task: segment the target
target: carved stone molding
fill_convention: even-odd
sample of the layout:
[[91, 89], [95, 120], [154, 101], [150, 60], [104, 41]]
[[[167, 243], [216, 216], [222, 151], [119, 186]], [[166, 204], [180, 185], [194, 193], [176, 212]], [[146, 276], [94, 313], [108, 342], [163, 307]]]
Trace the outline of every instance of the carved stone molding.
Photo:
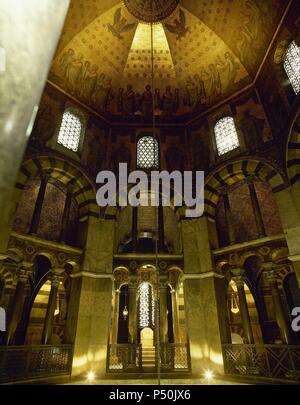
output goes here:
[[35, 236], [23, 235], [12, 233], [10, 238], [8, 247], [8, 251], [18, 251], [21, 255], [23, 260], [30, 262], [34, 262], [35, 257], [39, 255], [44, 255], [48, 257], [53, 267], [64, 267], [66, 263], [71, 262], [78, 264], [81, 262], [82, 252], [80, 249], [75, 248], [59, 244], [59, 243], [44, 240], [39, 238]]

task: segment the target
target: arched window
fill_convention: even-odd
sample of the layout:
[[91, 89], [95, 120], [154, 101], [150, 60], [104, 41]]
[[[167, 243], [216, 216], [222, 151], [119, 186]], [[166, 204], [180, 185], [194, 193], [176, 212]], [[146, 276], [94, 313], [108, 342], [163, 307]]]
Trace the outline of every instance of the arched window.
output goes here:
[[219, 120], [215, 125], [214, 130], [218, 155], [222, 155], [239, 147], [239, 141], [233, 117], [228, 116]]
[[82, 119], [75, 113], [69, 110], [64, 112], [62, 121], [58, 137], [58, 143], [71, 150], [74, 152], [78, 152], [79, 147], [82, 134], [83, 134], [83, 126]]
[[293, 40], [287, 49], [287, 50], [284, 61], [284, 68], [286, 72], [292, 86], [296, 94], [300, 93], [300, 49]]
[[151, 136], [144, 136], [138, 141], [137, 148], [137, 167], [143, 169], [159, 169], [159, 155], [158, 142]]

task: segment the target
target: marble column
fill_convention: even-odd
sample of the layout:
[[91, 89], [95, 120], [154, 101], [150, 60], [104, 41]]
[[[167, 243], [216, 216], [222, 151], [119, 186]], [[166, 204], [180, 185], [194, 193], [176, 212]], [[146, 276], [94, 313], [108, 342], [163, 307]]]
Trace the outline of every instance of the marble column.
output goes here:
[[72, 190], [69, 188], [67, 191], [63, 214], [61, 231], [60, 236], [60, 241], [64, 243], [66, 243], [68, 238], [68, 231], [70, 215], [72, 200]]
[[222, 189], [222, 193], [224, 206], [226, 223], [227, 230], [228, 234], [229, 244], [231, 245], [235, 244], [236, 240], [234, 227], [231, 209], [227, 189]]
[[270, 270], [265, 273], [270, 287], [275, 311], [276, 321], [280, 329], [281, 335], [283, 342], [287, 344], [291, 344], [291, 337], [289, 327], [284, 310], [282, 301], [278, 287], [276, 277], [276, 273], [274, 270]]
[[168, 291], [166, 283], [159, 286], [159, 296], [160, 314], [159, 312], [160, 318], [160, 327], [159, 329], [160, 333], [161, 355], [161, 362], [162, 366], [168, 363], [167, 355], [168, 333], [168, 328], [167, 305], [167, 295]]
[[6, 341], [7, 345], [14, 343], [14, 339], [17, 328], [20, 321], [22, 317], [23, 306], [25, 295], [26, 286], [33, 264], [28, 262], [23, 262], [20, 268], [17, 273], [17, 284], [15, 292], [12, 303], [12, 309], [8, 323], [7, 333], [7, 337]]
[[180, 343], [181, 340], [179, 322], [179, 316], [178, 299], [177, 299], [179, 287], [179, 278], [181, 274], [179, 270], [177, 269], [171, 269], [169, 272], [169, 283], [171, 286], [171, 292], [172, 314], [172, 319], [173, 331], [174, 343]]
[[174, 343], [181, 343], [181, 338], [180, 334], [179, 321], [178, 304], [177, 295], [178, 294], [177, 290], [173, 290], [171, 291], [172, 297], [171, 296], [172, 302], [172, 307], [173, 325], [173, 329]]
[[136, 349], [137, 339], [137, 287], [136, 282], [131, 281], [129, 285], [128, 292], [129, 290], [129, 342], [132, 346], [130, 350], [129, 357], [129, 363], [131, 366], [135, 366]]
[[41, 181], [38, 194], [36, 201], [34, 210], [31, 222], [29, 233], [32, 234], [37, 234], [39, 226], [42, 209], [44, 199], [49, 178], [49, 175], [43, 175], [41, 179]]
[[235, 283], [237, 287], [238, 294], [239, 300], [239, 307], [243, 326], [245, 337], [248, 344], [253, 344], [254, 340], [252, 328], [250, 318], [246, 296], [244, 286], [245, 281], [244, 276], [244, 271], [241, 269], [233, 269], [232, 272], [234, 276], [232, 278]]
[[254, 183], [252, 179], [250, 178], [251, 179], [247, 179], [247, 182], [250, 196], [253, 210], [257, 228], [259, 238], [266, 236], [266, 234], [262, 216], [259, 203]]
[[60, 280], [59, 274], [54, 272], [52, 275], [51, 280], [51, 288], [49, 297], [44, 325], [41, 343], [44, 344], [51, 344], [52, 335], [53, 333], [54, 319], [55, 311], [57, 303], [57, 298]]
[[0, 111], [0, 209], [1, 213], [0, 224], [1, 232], [8, 236], [1, 238], [0, 252], [5, 253], [7, 246], [11, 225], [8, 219], [10, 207], [8, 203], [12, 197], [17, 176], [28, 140], [50, 67], [69, 5], [69, 0], [17, 0], [13, 2], [5, 1], [0, 2], [0, 30], [1, 46], [5, 55], [6, 65], [3, 72], [0, 72], [0, 92], [1, 96]]
[[118, 287], [114, 292], [114, 301], [113, 312], [112, 323], [111, 340], [111, 344], [114, 345], [118, 343], [118, 331], [119, 315], [120, 295], [120, 291]]

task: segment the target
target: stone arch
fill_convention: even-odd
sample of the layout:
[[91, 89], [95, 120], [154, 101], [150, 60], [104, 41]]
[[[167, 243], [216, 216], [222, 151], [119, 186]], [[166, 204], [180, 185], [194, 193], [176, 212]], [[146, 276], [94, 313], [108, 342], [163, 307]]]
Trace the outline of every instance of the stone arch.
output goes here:
[[120, 266], [116, 268], [115, 268], [113, 272], [113, 276], [116, 286], [117, 289], [121, 289], [122, 286], [127, 284], [128, 286], [130, 278], [130, 273], [128, 268], [124, 266]]
[[300, 110], [298, 110], [296, 115], [292, 123], [288, 136], [286, 148], [286, 167], [289, 180], [292, 185], [296, 183], [300, 178]]
[[99, 208], [97, 204], [95, 196], [96, 194], [94, 182], [89, 177], [80, 166], [73, 162], [71, 162], [65, 157], [61, 158], [53, 154], [46, 154], [42, 155], [33, 155], [23, 162], [19, 172], [15, 187], [18, 190], [23, 190], [27, 181], [33, 177], [40, 177], [43, 173], [47, 173], [52, 178], [66, 186], [73, 186], [73, 195], [79, 207], [79, 218], [82, 220], [89, 216], [99, 216]]
[[205, 181], [205, 214], [211, 219], [215, 221], [216, 208], [220, 198], [220, 191], [223, 187], [232, 185], [251, 176], [255, 177], [269, 184], [274, 193], [278, 192], [287, 187], [287, 180], [285, 175], [279, 166], [269, 160], [258, 157], [248, 158], [243, 159], [238, 158], [229, 163], [226, 163], [213, 170], [208, 176]]
[[14, 281], [12, 272], [4, 266], [1, 268], [0, 269], [0, 278], [4, 283], [4, 289], [11, 288], [13, 288]]

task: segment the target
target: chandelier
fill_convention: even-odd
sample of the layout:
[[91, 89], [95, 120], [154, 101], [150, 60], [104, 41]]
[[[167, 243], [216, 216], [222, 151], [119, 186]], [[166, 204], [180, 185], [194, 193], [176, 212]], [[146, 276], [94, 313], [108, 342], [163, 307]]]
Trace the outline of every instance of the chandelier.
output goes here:
[[143, 22], [150, 23], [156, 23], [161, 21], [169, 17], [175, 10], [179, 4], [179, 0], [123, 0], [125, 5], [128, 10], [134, 17]]
[[239, 311], [238, 300], [235, 292], [232, 292], [231, 297], [231, 307], [230, 309], [233, 314], [237, 314]]

